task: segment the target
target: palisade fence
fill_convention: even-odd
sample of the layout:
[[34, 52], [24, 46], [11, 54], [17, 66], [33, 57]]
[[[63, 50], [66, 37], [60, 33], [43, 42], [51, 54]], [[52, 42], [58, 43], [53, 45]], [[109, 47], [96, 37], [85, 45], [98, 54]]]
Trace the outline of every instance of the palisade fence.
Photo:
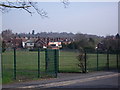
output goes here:
[[20, 50], [19, 50], [15, 48], [14, 49], [7, 51], [6, 50], [3, 54], [2, 52], [2, 74], [3, 80], [4, 82], [8, 82], [12, 80], [24, 80], [22, 81], [29, 79], [37, 78], [52, 77], [57, 77], [58, 68], [58, 64], [59, 50], [53, 50], [49, 49], [43, 50], [38, 49], [37, 51]]

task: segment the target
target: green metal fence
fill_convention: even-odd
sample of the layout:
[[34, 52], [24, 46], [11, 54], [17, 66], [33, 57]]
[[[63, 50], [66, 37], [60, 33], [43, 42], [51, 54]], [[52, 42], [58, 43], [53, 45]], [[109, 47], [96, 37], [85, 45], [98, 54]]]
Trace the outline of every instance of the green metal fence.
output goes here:
[[59, 59], [59, 72], [80, 72], [80, 70], [78, 66], [78, 62], [79, 63], [77, 59], [78, 53], [79, 55], [78, 51], [72, 50], [60, 50], [60, 52], [59, 56], [60, 54]]
[[[94, 71], [107, 70], [119, 70], [120, 68], [119, 69], [120, 65], [119, 63], [120, 61], [120, 53], [115, 52], [117, 51], [112, 52], [108, 51], [103, 52], [99, 51], [93, 52], [95, 53], [91, 53], [89, 52], [88, 54], [87, 50], [83, 53], [85, 54], [85, 58], [86, 58], [84, 62], [85, 62], [85, 71], [88, 72]], [[79, 54], [80, 53], [76, 50], [75, 52], [75, 50], [69, 51], [65, 50], [61, 50], [60, 53], [60, 58], [59, 63], [60, 61], [59, 68], [60, 72], [81, 72], [81, 68], [78, 65], [79, 61], [78, 61], [77, 57]]]
[[119, 70], [119, 65], [120, 67], [119, 62], [120, 58], [118, 57], [120, 54], [120, 53], [116, 52], [117, 51], [111, 52], [108, 50], [101, 53], [101, 52], [97, 50], [96, 53], [91, 54], [86, 52], [88, 54], [86, 56], [88, 57], [86, 62], [88, 62], [86, 64], [88, 65], [86, 67], [88, 71], [93, 71], [108, 70]]
[[[2, 53], [2, 69], [3, 83], [11, 82], [14, 80], [18, 80], [22, 81], [24, 80], [36, 78], [57, 77], [57, 73], [60, 72], [81, 72], [81, 70], [78, 66], [79, 61], [77, 59], [77, 55], [78, 57], [79, 53], [76, 49], [76, 51], [70, 50], [72, 51], [60, 50], [62, 51], [56, 50], [47, 49], [43, 51], [39, 49], [36, 51], [21, 50], [15, 49], [13, 49], [9, 51], [4, 51], [6, 52]], [[110, 70], [114, 69], [115, 70], [119, 70], [120, 66], [120, 54], [119, 52], [115, 52], [113, 53], [109, 51], [102, 53], [99, 51], [94, 52], [96, 53], [88, 53], [86, 50], [85, 55], [85, 71], [87, 72], [105, 70]]]
[[16, 56], [16, 61], [14, 60], [16, 63], [13, 64], [17, 67], [14, 67], [14, 72], [16, 72], [16, 76], [14, 73], [15, 76], [13, 77], [17, 77], [16, 78], [21, 80], [22, 79], [23, 80], [31, 78], [33, 78], [37, 77], [38, 73], [38, 59], [37, 52], [22, 51], [17, 51], [16, 49], [16, 55], [13, 56]]
[[43, 51], [42, 52], [39, 48], [37, 51], [19, 50], [15, 48], [10, 51], [5, 51], [7, 52], [2, 53], [2, 69], [3, 83], [12, 82], [13, 80], [17, 80], [22, 81], [35, 78], [50, 77], [57, 77], [58, 67], [56, 66], [58, 66], [59, 50], [53, 50], [47, 49]]
[[45, 54], [46, 58], [45, 56], [46, 65], [45, 70], [48, 76], [50, 76], [57, 77], [58, 67], [58, 50], [55, 50], [49, 49], [45, 51], [46, 56]]
[[2, 63], [1, 61], [2, 65], [1, 64], [2, 67], [2, 79], [3, 83], [11, 82], [14, 78], [14, 53], [13, 52], [15, 51], [11, 50], [13, 51], [9, 51], [2, 53], [1, 57]]

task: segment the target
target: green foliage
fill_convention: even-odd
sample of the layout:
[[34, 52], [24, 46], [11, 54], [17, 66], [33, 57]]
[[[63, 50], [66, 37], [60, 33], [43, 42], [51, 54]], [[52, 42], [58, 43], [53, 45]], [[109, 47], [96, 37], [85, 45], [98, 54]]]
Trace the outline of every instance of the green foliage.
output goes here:
[[66, 46], [66, 48], [73, 49], [79, 49], [80, 47], [89, 51], [90, 52], [94, 52], [95, 50], [95, 43], [94, 39], [90, 38], [90, 40], [84, 39], [78, 40], [80, 41], [75, 41], [65, 46], [63, 44], [64, 49]]

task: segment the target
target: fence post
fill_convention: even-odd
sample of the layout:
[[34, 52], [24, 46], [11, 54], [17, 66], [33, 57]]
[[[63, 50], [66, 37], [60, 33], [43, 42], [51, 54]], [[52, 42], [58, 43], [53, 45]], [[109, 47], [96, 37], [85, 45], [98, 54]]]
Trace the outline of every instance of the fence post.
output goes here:
[[57, 70], [59, 73], [59, 48], [57, 51]]
[[107, 68], [109, 71], [109, 50], [107, 50]]
[[47, 58], [48, 59], [47, 49], [45, 49], [45, 70], [47, 73], [48, 64]]
[[54, 60], [55, 70], [55, 77], [57, 77], [57, 68], [58, 70], [57, 65], [57, 50], [55, 48], [54, 53], [54, 58], [55, 56]]
[[120, 50], [118, 50], [118, 72], [120, 72], [120, 62], [119, 64], [120, 60]]
[[86, 54], [86, 50], [84, 51], [85, 53], [85, 74], [87, 70], [87, 59]]
[[99, 64], [98, 59], [98, 47], [97, 50], [97, 72], [98, 70], [98, 62]]
[[16, 48], [14, 48], [14, 78], [16, 81]]
[[117, 66], [117, 70], [118, 68], [118, 50], [116, 50], [116, 54]]
[[40, 76], [40, 49], [38, 47], [38, 79]]

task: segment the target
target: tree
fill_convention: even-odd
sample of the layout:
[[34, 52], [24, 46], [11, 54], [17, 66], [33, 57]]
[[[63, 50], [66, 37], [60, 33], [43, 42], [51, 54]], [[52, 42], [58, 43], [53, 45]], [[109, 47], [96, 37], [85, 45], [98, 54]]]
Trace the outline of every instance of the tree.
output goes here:
[[29, 0], [16, 0], [16, 2], [12, 2], [9, 0], [4, 1], [6, 2], [0, 2], [0, 10], [3, 12], [7, 11], [7, 12], [11, 9], [15, 8], [16, 9], [22, 9], [26, 11], [32, 15], [34, 12], [29, 9], [33, 8], [42, 18], [44, 17], [48, 17], [47, 14], [47, 12], [42, 9], [38, 9], [37, 4], [37, 2], [32, 2]]
[[[3, 12], [7, 11], [7, 12], [11, 9], [15, 8], [16, 9], [22, 9], [26, 11], [32, 15], [34, 12], [32, 11], [31, 10], [32, 7], [42, 18], [47, 17], [48, 17], [48, 15], [46, 11], [42, 9], [39, 9], [37, 5], [37, 2], [33, 2], [30, 0], [16, 0], [16, 2], [11, 2], [11, 0], [5, 0], [4, 2], [0, 2], [0, 10]], [[69, 4], [68, 0], [62, 0], [62, 4], [63, 2], [65, 9]]]
[[116, 37], [117, 43], [117, 49], [120, 50], [119, 46], [120, 44], [120, 35], [117, 33], [115, 37]]
[[104, 51], [108, 49], [110, 49], [108, 50], [112, 52], [119, 49], [119, 39], [116, 37], [119, 37], [118, 33], [116, 36], [107, 36], [100, 42], [102, 43], [100, 47], [98, 48], [101, 49]]
[[7, 40], [11, 38], [12, 37], [14, 37], [14, 35], [12, 31], [13, 30], [8, 29], [3, 31], [2, 32], [2, 38], [5, 40]]
[[32, 31], [32, 35], [34, 35], [35, 31], [33, 29]]

